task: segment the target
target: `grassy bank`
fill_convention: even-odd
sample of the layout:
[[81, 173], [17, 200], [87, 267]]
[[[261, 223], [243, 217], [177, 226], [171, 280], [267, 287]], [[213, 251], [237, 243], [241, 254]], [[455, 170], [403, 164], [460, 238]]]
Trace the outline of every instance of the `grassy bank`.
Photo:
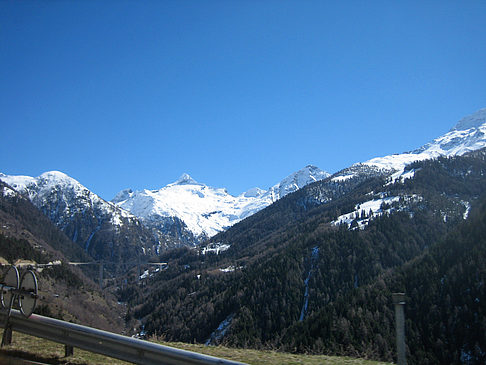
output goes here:
[[[162, 343], [165, 345], [214, 356], [242, 362], [254, 365], [281, 365], [301, 364], [308, 365], [379, 365], [388, 363], [343, 357], [339, 357], [315, 355], [300, 355], [276, 352], [272, 351], [261, 351], [245, 349], [236, 349], [221, 347], [209, 347], [201, 345], [197, 345], [181, 343]], [[42, 339], [14, 332], [12, 344], [0, 350], [0, 361], [2, 355], [17, 356], [25, 359], [53, 364], [74, 364], [78, 365], [83, 364], [111, 364], [121, 365], [129, 363], [74, 348], [74, 356], [64, 358], [64, 345], [59, 344]]]

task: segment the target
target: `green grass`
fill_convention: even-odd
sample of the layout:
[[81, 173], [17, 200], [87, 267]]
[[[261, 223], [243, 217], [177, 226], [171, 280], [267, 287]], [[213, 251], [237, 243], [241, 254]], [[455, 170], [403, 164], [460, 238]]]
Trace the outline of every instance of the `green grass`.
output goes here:
[[[253, 365], [289, 365], [293, 364], [316, 365], [388, 365], [388, 363], [344, 357], [339, 357], [319, 355], [311, 355], [291, 354], [272, 351], [262, 351], [247, 349], [236, 349], [217, 346], [218, 347], [181, 343], [164, 343], [164, 345], [236, 361], [242, 362]], [[14, 332], [13, 337], [12, 344], [1, 349], [0, 352], [0, 360], [2, 360], [1, 355], [15, 356], [34, 361], [39, 361], [51, 364], [74, 364], [78, 365], [85, 364], [110, 364], [121, 365], [129, 363], [74, 348], [74, 356], [68, 357], [64, 357], [64, 345], [16, 332]]]

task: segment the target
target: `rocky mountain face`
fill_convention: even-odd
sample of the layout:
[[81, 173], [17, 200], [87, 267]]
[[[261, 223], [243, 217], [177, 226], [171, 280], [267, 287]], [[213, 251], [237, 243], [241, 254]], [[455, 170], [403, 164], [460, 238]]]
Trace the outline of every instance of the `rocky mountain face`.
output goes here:
[[139, 255], [156, 254], [160, 249], [177, 245], [177, 241], [162, 234], [155, 234], [144, 226], [137, 217], [111, 203], [105, 201], [75, 180], [60, 172], [52, 171], [43, 174], [36, 178], [24, 176], [11, 176], [1, 175], [0, 179], [6, 183], [13, 189], [28, 199], [74, 242], [80, 246], [95, 259], [102, 259], [114, 262], [125, 262], [133, 259]]
[[102, 259], [114, 262], [126, 262], [142, 255], [146, 256], [155, 255], [166, 249], [186, 245], [195, 245], [262, 209], [283, 196], [321, 178], [330, 175], [312, 166], [307, 167], [291, 175], [267, 191], [256, 188], [235, 197], [222, 188], [213, 188], [197, 182], [185, 173], [179, 180], [159, 190], [145, 190], [137, 192], [128, 189], [119, 193], [112, 202], [105, 201], [72, 178], [61, 172], [53, 171], [44, 173], [38, 177], [0, 175], [0, 179], [9, 185], [12, 189], [28, 199], [74, 242], [80, 246], [95, 259]]
[[183, 174], [177, 181], [157, 190], [144, 190], [135, 192], [129, 189], [121, 191], [111, 202], [140, 218], [147, 227], [160, 230], [168, 234], [174, 234], [185, 242], [190, 244], [198, 243], [228, 228], [238, 222], [268, 206], [277, 200], [311, 183], [328, 177], [329, 173], [309, 165], [285, 178], [279, 183], [267, 190], [255, 188], [236, 196], [231, 195], [223, 188], [214, 188], [197, 182], [187, 174]]

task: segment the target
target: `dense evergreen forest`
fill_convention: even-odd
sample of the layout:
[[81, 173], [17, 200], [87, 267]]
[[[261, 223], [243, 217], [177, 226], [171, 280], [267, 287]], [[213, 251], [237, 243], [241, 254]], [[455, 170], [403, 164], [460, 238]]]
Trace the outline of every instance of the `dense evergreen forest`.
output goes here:
[[410, 364], [482, 364], [486, 363], [486, 216], [486, 196], [478, 208], [472, 213], [470, 218], [419, 256], [397, 269], [383, 273], [371, 284], [352, 290], [324, 308], [312, 314], [302, 323], [296, 324], [289, 329], [283, 338], [284, 348], [291, 350], [308, 350], [316, 352], [322, 351], [352, 355], [357, 353], [380, 358], [392, 359], [394, 350], [394, 320], [391, 301], [391, 292], [406, 292], [408, 297], [406, 308], [406, 334]]
[[[229, 250], [216, 256], [189, 249], [174, 250], [158, 258], [169, 263], [168, 268], [141, 285], [128, 285], [119, 291], [120, 299], [126, 301], [130, 308], [127, 318], [142, 318], [145, 332], [171, 340], [225, 344], [230, 346], [280, 349], [289, 351], [352, 355], [387, 360], [394, 359], [394, 333], [392, 291], [405, 291], [410, 299], [407, 309], [407, 333], [409, 356], [413, 363], [483, 363], [485, 347], [484, 311], [481, 311], [485, 260], [484, 241], [474, 240], [471, 234], [484, 235], [484, 202], [479, 197], [486, 189], [486, 167], [484, 150], [466, 156], [418, 162], [407, 168], [415, 173], [413, 179], [392, 181], [386, 176], [374, 173], [335, 190], [331, 199], [325, 198], [336, 184], [330, 179], [310, 185], [285, 198], [210, 240], [231, 245]], [[367, 201], [387, 198], [396, 197], [391, 203], [383, 203], [378, 213], [362, 211], [358, 208]], [[355, 219], [349, 224], [335, 224], [337, 217], [356, 210]], [[481, 206], [471, 214], [471, 206]], [[458, 250], [469, 245], [471, 250]]]

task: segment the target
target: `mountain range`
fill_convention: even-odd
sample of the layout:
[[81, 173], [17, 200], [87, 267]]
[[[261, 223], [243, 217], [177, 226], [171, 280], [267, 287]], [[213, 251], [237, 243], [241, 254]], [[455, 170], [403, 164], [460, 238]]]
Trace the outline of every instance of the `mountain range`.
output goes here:
[[0, 173], [0, 179], [27, 198], [47, 216], [69, 237], [94, 257], [116, 262], [132, 259], [138, 255], [148, 256], [157, 254], [162, 250], [183, 245], [195, 245], [269, 205], [276, 200], [310, 183], [330, 175], [314, 166], [308, 166], [303, 169], [290, 175], [268, 190], [254, 188], [236, 197], [231, 195], [223, 188], [213, 188], [197, 182], [187, 174], [183, 174], [179, 180], [158, 190], [145, 190], [133, 192], [129, 189], [122, 191], [110, 202], [104, 200], [74, 179], [59, 171], [46, 172], [35, 178], [27, 176], [9, 176]]
[[[407, 295], [407, 354], [411, 363], [424, 364], [450, 363], [483, 364], [486, 359], [486, 315], [483, 310], [486, 293], [484, 230], [486, 214], [486, 150], [484, 143], [484, 109], [473, 116], [463, 120], [447, 134], [414, 151], [353, 165], [329, 177], [307, 185], [217, 234], [196, 249], [181, 248], [163, 253], [159, 259], [170, 264], [166, 270], [147, 277], [143, 287], [138, 285], [119, 291], [120, 300], [128, 302], [133, 317], [141, 319], [146, 334], [160, 336], [170, 341], [191, 341], [240, 347], [279, 349], [283, 351], [357, 356], [389, 361], [396, 361], [392, 293], [405, 291]], [[437, 156], [433, 151], [444, 151]]]
[[[139, 320], [144, 334], [158, 336], [170, 341], [185, 341], [245, 347], [280, 349], [285, 351], [358, 356], [389, 361], [395, 360], [392, 293], [404, 291], [408, 294], [406, 331], [409, 359], [416, 364], [456, 363], [479, 364], [486, 362], [485, 265], [484, 230], [486, 218], [486, 108], [458, 122], [449, 132], [410, 152], [376, 158], [350, 166], [331, 175], [309, 165], [268, 190], [252, 189], [234, 198], [224, 190], [208, 187], [185, 174], [175, 182], [156, 190], [122, 191], [110, 202], [105, 201], [62, 172], [48, 172], [36, 178], [0, 175], [0, 238], [7, 243], [0, 247], [9, 256], [22, 257], [31, 253], [19, 239], [32, 236], [55, 238], [56, 246], [74, 258], [92, 257], [117, 263], [110, 278], [120, 303], [126, 303], [126, 319], [131, 328]], [[133, 261], [152, 257], [165, 264], [163, 269], [145, 266], [143, 275], [133, 269]], [[46, 223], [47, 218], [63, 231], [57, 231]], [[45, 247], [43, 242], [34, 240], [32, 246]], [[22, 216], [26, 223], [10, 224]]]
[[167, 220], [172, 223], [175, 218], [180, 220], [182, 226], [193, 235], [195, 242], [199, 242], [220, 232], [271, 204], [286, 195], [299, 189], [308, 184], [328, 177], [330, 174], [314, 166], [309, 165], [285, 178], [279, 183], [267, 190], [256, 188], [251, 189], [237, 196], [232, 196], [223, 188], [213, 188], [197, 182], [187, 174], [183, 174], [177, 181], [157, 190], [151, 190], [133, 191], [129, 189], [121, 191], [111, 202], [140, 218], [146, 226], [163, 230]]
[[183, 174], [177, 181], [159, 189], [135, 191], [128, 189], [120, 191], [111, 202], [105, 201], [72, 178], [60, 172], [47, 172], [37, 177], [0, 175], [0, 179], [28, 198], [68, 236], [95, 257], [117, 261], [138, 254], [156, 254], [166, 248], [198, 244], [261, 210], [287, 195], [317, 181], [325, 181], [326, 188], [321, 187], [318, 193], [307, 197], [305, 203], [318, 202], [323, 203], [343, 194], [364, 179], [374, 176], [387, 176], [391, 180], [411, 178], [414, 170], [406, 170], [406, 166], [415, 161], [447, 156], [459, 155], [486, 146], [486, 108], [481, 110], [461, 120], [446, 134], [411, 152], [375, 158], [365, 162], [355, 164], [332, 175], [310, 165], [290, 175], [268, 190], [254, 188], [237, 196], [232, 196], [223, 188], [213, 188], [197, 182], [187, 174]]

